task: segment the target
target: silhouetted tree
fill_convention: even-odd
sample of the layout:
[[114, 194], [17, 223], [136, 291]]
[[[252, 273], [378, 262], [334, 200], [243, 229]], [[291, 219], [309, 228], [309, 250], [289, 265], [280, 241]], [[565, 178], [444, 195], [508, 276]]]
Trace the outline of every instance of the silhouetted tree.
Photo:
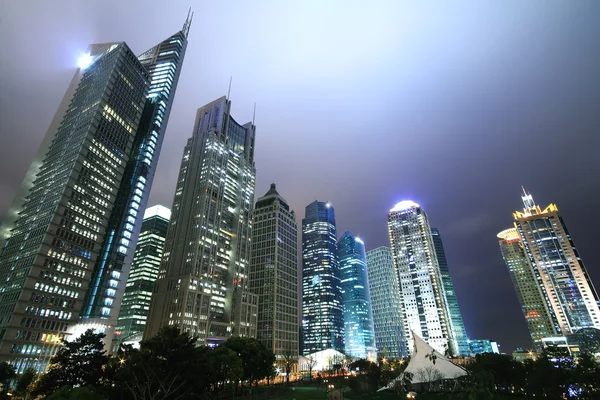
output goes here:
[[102, 333], [95, 334], [91, 329], [86, 331], [83, 335], [72, 341], [63, 340], [62, 346], [57, 353], [51, 360], [48, 370], [36, 383], [34, 393], [37, 394], [48, 394], [64, 386], [70, 387], [81, 386], [87, 386], [97, 388], [101, 386], [101, 380], [103, 376], [103, 368], [108, 359], [105, 353], [102, 339], [106, 336]]

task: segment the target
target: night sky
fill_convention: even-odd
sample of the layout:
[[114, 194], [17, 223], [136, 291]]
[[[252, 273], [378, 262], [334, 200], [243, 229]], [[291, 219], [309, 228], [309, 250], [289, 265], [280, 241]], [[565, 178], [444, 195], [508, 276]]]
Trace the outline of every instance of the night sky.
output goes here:
[[[170, 206], [184, 144], [191, 133], [197, 108], [227, 93], [230, 76], [234, 76], [231, 94], [233, 116], [240, 123], [249, 122], [257, 102], [256, 198], [264, 194], [272, 181], [302, 219], [305, 205], [315, 200], [330, 201], [335, 207], [339, 237], [347, 229], [361, 237], [369, 249], [387, 244], [386, 212], [402, 199], [411, 199], [420, 203], [442, 235], [467, 332], [471, 338], [498, 340], [502, 351], [510, 352], [517, 346], [531, 347], [526, 325], [497, 244], [496, 233], [511, 226], [513, 211], [522, 207], [519, 196], [523, 184], [539, 204], [557, 203], [593, 280], [600, 286], [600, 255], [597, 242], [600, 214], [593, 211], [600, 201], [600, 131], [600, 1], [538, 1], [392, 2], [338, 1], [251, 1], [193, 1], [194, 16], [187, 52], [149, 203]], [[0, 218], [4, 217], [74, 73], [77, 60], [89, 43], [124, 41], [138, 54], [181, 29], [191, 1], [5, 1], [0, 2]]]

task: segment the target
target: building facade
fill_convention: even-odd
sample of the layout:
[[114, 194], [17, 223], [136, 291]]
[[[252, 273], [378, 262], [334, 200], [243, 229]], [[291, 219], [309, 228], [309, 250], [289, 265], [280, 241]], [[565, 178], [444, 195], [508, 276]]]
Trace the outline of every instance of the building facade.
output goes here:
[[401, 294], [399, 281], [394, 264], [391, 249], [385, 245], [366, 252], [368, 279], [370, 291], [370, 300], [372, 308], [376, 346], [379, 354], [385, 357], [396, 359], [405, 358], [408, 354], [404, 332]]
[[534, 201], [531, 195], [525, 192], [522, 197], [524, 205], [523, 212], [515, 211], [513, 215], [515, 227], [518, 233], [525, 251], [531, 263], [532, 272], [539, 284], [545, 299], [549, 302], [549, 308], [557, 321], [561, 334], [566, 335], [585, 328], [593, 328], [600, 329], [600, 319], [599, 298], [585, 267], [556, 205], [551, 204], [542, 210]]
[[557, 319], [549, 305], [549, 301], [538, 277], [536, 277], [518, 232], [514, 227], [500, 232], [497, 236], [502, 256], [508, 268], [510, 277], [517, 294], [521, 308], [536, 350], [542, 350], [542, 338], [556, 336], [561, 332]]
[[139, 126], [133, 137], [133, 151], [126, 164], [123, 178], [116, 197], [113, 202], [107, 227], [86, 295], [79, 316], [78, 324], [71, 329], [76, 337], [90, 328], [105, 332], [109, 343], [116, 326], [122, 298], [142, 223], [142, 219], [153, 181], [187, 45], [187, 37], [191, 22], [189, 13], [182, 30], [140, 55], [138, 59], [149, 75], [150, 85], [143, 108]]
[[496, 342], [488, 340], [469, 340], [468, 342], [470, 350], [470, 356], [474, 356], [478, 354], [490, 353], [494, 353], [498, 354], [499, 352], [498, 344]]
[[371, 307], [365, 248], [363, 241], [349, 232], [345, 232], [338, 242], [338, 259], [341, 281], [344, 328], [344, 339], [345, 354], [350, 356], [377, 362], [377, 357], [373, 321], [373, 316]]
[[277, 191], [273, 183], [268, 192], [257, 200], [253, 215], [252, 243], [248, 284], [249, 290], [258, 297], [257, 340], [273, 351], [279, 368], [285, 372], [287, 363], [297, 364], [299, 351], [298, 300], [298, 267], [296, 215], [285, 200]]
[[451, 328], [451, 340], [450, 347], [452, 355], [463, 356], [468, 356], [470, 352], [467, 336], [453, 283], [450, 275], [450, 271], [443, 245], [442, 238], [437, 228], [431, 228], [432, 237], [440, 270], [445, 293], [448, 305]]
[[160, 205], [157, 205], [146, 209], [131, 268], [121, 306], [117, 325], [113, 341], [117, 344], [130, 342], [135, 343], [139, 342], [145, 327], [153, 290], [158, 276], [168, 226], [171, 213], [170, 209]]
[[330, 203], [316, 201], [306, 206], [305, 217], [302, 222], [302, 354], [306, 355], [327, 349], [332, 349], [344, 353], [344, 328], [342, 298], [340, 274], [337, 256], [337, 238], [334, 208]]
[[198, 336], [201, 343], [213, 344], [221, 342], [232, 336], [256, 336], [257, 296], [250, 293], [247, 287], [256, 171], [254, 161], [255, 126], [250, 122], [240, 126], [230, 114], [231, 103], [226, 97], [222, 97], [198, 109], [192, 136], [185, 146], [173, 202], [171, 222], [168, 229], [163, 257], [153, 296], [144, 337], [153, 337], [163, 326], [176, 326], [194, 336]]
[[428, 218], [426, 214], [418, 204], [411, 201], [402, 201], [389, 211], [388, 218], [388, 229], [393, 259], [396, 271], [398, 275], [401, 293], [404, 326], [409, 352], [413, 347], [412, 331], [422, 338], [432, 347], [442, 354], [452, 351], [451, 343], [453, 335], [451, 331], [452, 327], [449, 317], [449, 310]]
[[[107, 237], [110, 216], [125, 176], [128, 163], [134, 155], [134, 136], [138, 129], [149, 85], [149, 74], [126, 44], [122, 42], [89, 46], [88, 66], [78, 70], [48, 131], [36, 159], [30, 168], [19, 193], [2, 227], [4, 246], [0, 255], [1, 294], [0, 299], [0, 360], [11, 362], [20, 374], [26, 367], [42, 371], [59, 347], [61, 339], [69, 337], [85, 304], [86, 292], [93, 289], [93, 277], [97, 275], [96, 266], [101, 257], [101, 248]], [[109, 286], [104, 303], [104, 314], [110, 309], [116, 297], [117, 285], [123, 271], [116, 269], [106, 271]]]

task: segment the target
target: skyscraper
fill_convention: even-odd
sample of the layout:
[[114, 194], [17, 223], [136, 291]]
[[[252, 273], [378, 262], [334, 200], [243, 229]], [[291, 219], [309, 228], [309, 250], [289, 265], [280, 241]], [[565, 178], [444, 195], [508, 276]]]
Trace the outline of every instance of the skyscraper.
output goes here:
[[409, 350], [413, 348], [412, 330], [421, 337], [432, 347], [444, 355], [448, 349], [452, 351], [451, 344], [452, 336], [448, 305], [428, 218], [426, 214], [419, 205], [411, 201], [402, 201], [390, 210], [388, 217], [388, 229], [394, 263], [399, 278], [405, 333]]
[[451, 325], [451, 337], [450, 348], [453, 355], [469, 356], [470, 352], [468, 340], [457, 298], [450, 274], [449, 267], [445, 253], [441, 236], [437, 228], [431, 228], [432, 237], [439, 266], [449, 311], [449, 318]]
[[170, 209], [160, 205], [146, 208], [140, 234], [122, 302], [114, 339], [117, 344], [128, 341], [136, 342], [140, 340], [145, 327], [155, 282], [158, 276], [168, 226], [171, 213]]
[[340, 274], [337, 256], [337, 236], [334, 210], [330, 203], [316, 201], [306, 206], [305, 217], [302, 221], [302, 256], [303, 260], [302, 281], [302, 354], [305, 355], [330, 348], [344, 353], [344, 328]]
[[173, 202], [171, 222], [167, 233], [163, 258], [153, 296], [144, 337], [153, 337], [162, 326], [172, 325], [199, 337], [201, 342], [209, 344], [221, 342], [232, 336], [256, 336], [257, 296], [249, 293], [247, 287], [256, 170], [254, 164], [255, 126], [251, 122], [239, 125], [230, 114], [231, 102], [224, 96], [197, 110], [193, 133], [185, 146]]
[[600, 321], [599, 298], [585, 267], [556, 205], [551, 204], [542, 210], [534, 201], [531, 195], [525, 192], [522, 198], [524, 205], [523, 212], [515, 211], [513, 215], [515, 227], [530, 261], [533, 274], [538, 282], [545, 298], [549, 302], [549, 306], [557, 321], [560, 332], [564, 335], [573, 333], [580, 329], [592, 327], [600, 330]]
[[373, 361], [377, 361], [377, 351], [375, 345], [375, 341], [372, 310], [371, 308], [364, 241], [349, 232], [345, 232], [338, 242], [338, 259], [341, 281], [345, 339], [344, 343], [345, 351], [347, 355]]
[[554, 313], [550, 307], [550, 303], [539, 277], [534, 275], [534, 271], [519, 235], [515, 228], [503, 230], [497, 235], [502, 256], [508, 268], [511, 279], [514, 286], [536, 350], [542, 351], [542, 338], [554, 336], [560, 333], [560, 328]]
[[273, 351], [280, 368], [284, 371], [287, 362], [297, 363], [299, 351], [298, 331], [298, 276], [297, 231], [296, 215], [285, 200], [277, 191], [273, 183], [268, 192], [257, 200], [253, 215], [253, 225], [252, 244], [248, 282], [249, 290], [258, 296], [257, 340]]
[[[19, 372], [30, 367], [42, 371], [46, 368], [48, 361], [56, 352], [62, 338], [68, 337], [79, 316], [88, 289], [97, 290], [91, 284], [97, 263], [101, 258], [100, 248], [107, 239], [107, 229], [110, 216], [126, 175], [128, 162], [135, 156], [134, 138], [138, 129], [149, 84], [149, 75], [126, 44], [122, 42], [90, 45], [85, 68], [78, 69], [51, 125], [2, 228], [4, 247], [0, 256], [0, 360], [11, 362]], [[114, 300], [122, 269], [113, 268], [105, 272], [109, 286], [103, 294], [106, 298], [101, 313], [108, 313]]]
[[408, 355], [404, 333], [401, 293], [399, 281], [394, 264], [391, 249], [388, 247], [382, 246], [369, 251], [366, 254], [371, 304], [374, 324], [375, 340], [378, 353], [384, 356], [396, 359], [403, 358]]
[[104, 238], [92, 275], [90, 285], [83, 302], [78, 324], [73, 331], [76, 335], [82, 333], [90, 327], [105, 331], [109, 342], [116, 324], [125, 286], [122, 281], [127, 279], [141, 225], [141, 217], [146, 207], [161, 149], [187, 45], [187, 37], [191, 22], [190, 13], [181, 30], [139, 56], [138, 60], [149, 73], [150, 84], [138, 129], [133, 137], [133, 152], [127, 162], [119, 190], [113, 203]]

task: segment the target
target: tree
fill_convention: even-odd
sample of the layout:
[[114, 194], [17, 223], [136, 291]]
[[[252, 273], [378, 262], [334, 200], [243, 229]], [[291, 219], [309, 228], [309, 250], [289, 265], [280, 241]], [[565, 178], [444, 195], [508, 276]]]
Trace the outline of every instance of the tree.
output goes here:
[[30, 386], [36, 378], [36, 373], [34, 369], [28, 368], [30, 369], [26, 369], [16, 382], [15, 392], [27, 400], [28, 397]]
[[238, 382], [241, 378], [243, 374], [243, 368], [241, 360], [233, 350], [219, 345], [216, 349], [212, 350], [211, 378], [211, 382], [213, 386], [213, 390], [218, 393], [221, 387], [225, 385], [227, 381]]
[[80, 386], [100, 387], [103, 374], [103, 368], [108, 359], [103, 349], [104, 345], [102, 339], [106, 336], [102, 333], [96, 334], [91, 328], [82, 335], [73, 341], [69, 341], [63, 340], [62, 346], [57, 353], [51, 360], [47, 373], [41, 376], [36, 385], [36, 394], [48, 394], [63, 386], [73, 387]]
[[115, 389], [125, 393], [124, 397], [140, 400], [181, 399], [202, 397], [211, 385], [211, 372], [212, 350], [204, 346], [196, 346], [197, 339], [190, 337], [186, 332], [180, 333], [178, 327], [165, 327], [155, 336], [142, 342], [139, 350], [124, 347], [109, 365], [114, 365]]
[[297, 358], [294, 351], [290, 350], [288, 350], [284, 352], [283, 357], [283, 363], [284, 371], [286, 374], [286, 383], [289, 384], [291, 372], [292, 372], [293, 366], [297, 361]]
[[12, 379], [16, 376], [16, 372], [14, 367], [6, 362], [0, 362], [0, 385], [2, 386], [2, 390], [0, 392], [5, 392], [8, 388]]
[[236, 353], [241, 359], [243, 369], [242, 380], [252, 383], [271, 376], [273, 369], [275, 358], [271, 350], [267, 348], [255, 339], [246, 337], [232, 337], [225, 342], [222, 346], [230, 349]]
[[309, 369], [310, 376], [310, 380], [312, 383], [312, 372], [315, 367], [317, 363], [317, 361], [313, 356], [309, 356], [307, 357], [306, 358], [307, 362], [306, 364]]

